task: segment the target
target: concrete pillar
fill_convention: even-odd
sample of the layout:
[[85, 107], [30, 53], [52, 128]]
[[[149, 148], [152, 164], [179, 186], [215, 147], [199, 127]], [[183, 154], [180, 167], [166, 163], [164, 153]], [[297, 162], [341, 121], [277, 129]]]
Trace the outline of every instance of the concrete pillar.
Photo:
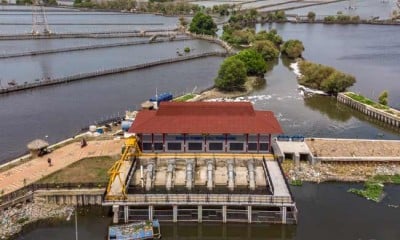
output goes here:
[[248, 223], [252, 223], [252, 206], [247, 206], [247, 211], [248, 219]]
[[148, 208], [148, 213], [150, 222], [152, 219], [153, 221], [153, 206], [150, 205]]
[[119, 211], [119, 205], [113, 205], [112, 209], [113, 211], [113, 222], [114, 224], [118, 224], [119, 220], [119, 215], [118, 217]]
[[124, 222], [127, 223], [128, 223], [129, 215], [129, 206], [125, 205], [124, 208]]
[[222, 217], [223, 223], [226, 223], [227, 221], [227, 207], [228, 206], [224, 205], [222, 207]]
[[198, 223], [202, 223], [202, 206], [200, 205], [198, 205]]
[[76, 196], [71, 196], [72, 201], [72, 205], [76, 206], [77, 204], [77, 196], [75, 195]]
[[178, 220], [178, 206], [177, 205], [173, 205], [173, 221], [175, 224]]
[[295, 164], [295, 166], [298, 166], [296, 167], [300, 166], [300, 157], [299, 153], [293, 153], [294, 160]]
[[281, 207], [282, 217], [282, 224], [286, 224], [287, 216], [287, 211], [286, 207]]

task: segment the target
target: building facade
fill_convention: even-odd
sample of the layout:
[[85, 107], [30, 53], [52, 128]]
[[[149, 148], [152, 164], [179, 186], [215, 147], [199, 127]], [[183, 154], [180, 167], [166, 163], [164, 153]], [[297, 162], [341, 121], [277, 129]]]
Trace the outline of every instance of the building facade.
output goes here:
[[140, 146], [143, 152], [208, 152], [221, 153], [225, 152], [238, 153], [267, 153], [271, 151], [271, 134], [282, 134], [282, 129], [273, 113], [269, 111], [256, 111], [250, 102], [162, 102], [158, 110], [143, 110], [139, 112], [134, 122], [129, 130], [130, 133], [134, 133], [138, 136]]

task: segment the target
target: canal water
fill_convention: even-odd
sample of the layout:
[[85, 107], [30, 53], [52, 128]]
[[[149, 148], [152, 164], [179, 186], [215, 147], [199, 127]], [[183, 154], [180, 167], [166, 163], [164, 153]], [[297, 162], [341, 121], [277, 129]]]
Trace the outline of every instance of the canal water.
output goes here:
[[[372, 202], [347, 192], [349, 188], [355, 187], [360, 188], [361, 184], [344, 184], [334, 183], [312, 184], [306, 183], [301, 187], [292, 187], [299, 212], [299, 220], [296, 226], [290, 225], [286, 226], [269, 224], [210, 224], [206, 223], [200, 224], [161, 224], [163, 239], [231, 239], [243, 239], [254, 240], [258, 239], [313, 240], [362, 240], [366, 239], [393, 240], [400, 239], [400, 231], [399, 224], [400, 208], [389, 207], [388, 205], [400, 205], [400, 187], [393, 185], [385, 186], [386, 196], [380, 204]], [[107, 233], [107, 227], [111, 222], [111, 218], [103, 214], [90, 213], [84, 216], [78, 215], [79, 239], [104, 239]], [[27, 240], [48, 240], [52, 239], [65, 240], [74, 239], [74, 221], [66, 222], [55, 226], [36, 229], [19, 238]]]
[[[4, 162], [25, 152], [25, 147], [28, 142], [36, 138], [45, 138], [52, 143], [71, 136], [88, 125], [123, 113], [127, 109], [136, 109], [140, 103], [155, 94], [156, 88], [159, 92], [170, 91], [176, 94], [211, 87], [222, 58], [214, 57], [155, 67], [138, 71], [95, 78], [89, 80], [4, 95], [0, 95], [0, 162]], [[356, 76], [358, 80], [352, 89], [375, 99], [382, 90], [389, 89], [389, 101], [392, 106], [400, 108], [400, 89], [397, 81], [400, 71], [398, 67], [400, 56], [400, 46], [397, 41], [400, 37], [400, 33], [395, 26], [345, 25], [268, 24], [263, 26], [257, 25], [257, 30], [275, 28], [286, 39], [297, 38], [303, 41], [306, 49], [304, 56], [310, 60], [333, 66]], [[266, 75], [267, 85], [251, 94], [256, 108], [271, 110], [275, 112], [287, 134], [301, 134], [306, 136], [399, 139], [399, 133], [371, 122], [362, 115], [328, 98], [315, 97], [304, 100], [296, 90], [297, 84], [295, 76], [289, 68], [290, 61], [279, 59]], [[107, 68], [141, 63], [176, 56], [177, 48], [181, 51], [186, 46], [192, 46], [194, 53], [212, 51], [221, 48], [214, 44], [197, 40], [83, 51], [7, 59], [0, 59], [2, 86], [14, 77], [19, 82], [30, 81], [47, 76], [58, 76]], [[132, 40], [128, 38], [95, 40], [87, 39], [0, 41], [0, 52], [25, 52], [26, 50], [53, 49], [70, 46], [78, 46]], [[131, 15], [135, 17], [142, 16], [146, 18], [152, 15]], [[67, 21], [71, 16], [61, 17]], [[88, 19], [92, 19], [93, 15], [86, 15]], [[153, 16], [158, 19], [162, 16]]]

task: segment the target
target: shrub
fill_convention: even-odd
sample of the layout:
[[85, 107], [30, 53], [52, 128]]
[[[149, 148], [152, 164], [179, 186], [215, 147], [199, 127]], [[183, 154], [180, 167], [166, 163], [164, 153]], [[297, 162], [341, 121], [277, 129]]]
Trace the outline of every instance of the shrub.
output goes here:
[[383, 105], [387, 106], [388, 102], [388, 91], [384, 90], [386, 91], [384, 91], [379, 95], [378, 102]]
[[355, 78], [351, 75], [343, 73], [331, 67], [326, 66], [306, 61], [299, 61], [299, 68], [302, 75], [299, 79], [299, 83], [310, 88], [322, 90], [328, 93], [335, 94], [344, 91], [351, 86], [356, 82]]
[[308, 20], [313, 22], [314, 20], [315, 22], [316, 14], [314, 12], [310, 11], [311, 12], [308, 12], [307, 16]]
[[260, 53], [265, 61], [273, 60], [279, 56], [279, 51], [271, 41], [267, 40], [263, 40], [259, 41], [255, 41], [253, 44], [252, 48], [259, 53]]
[[282, 52], [290, 58], [297, 58], [301, 56], [304, 49], [303, 43], [299, 40], [287, 40], [283, 45], [281, 49]]

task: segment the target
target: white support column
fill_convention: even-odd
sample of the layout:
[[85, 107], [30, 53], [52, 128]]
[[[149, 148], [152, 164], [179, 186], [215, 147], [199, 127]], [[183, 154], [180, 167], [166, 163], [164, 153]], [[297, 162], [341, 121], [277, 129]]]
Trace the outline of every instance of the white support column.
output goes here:
[[198, 205], [198, 223], [202, 223], [202, 206], [200, 205]]
[[152, 221], [153, 219], [153, 206], [150, 205], [148, 208], [148, 210], [149, 220]]
[[222, 207], [222, 217], [223, 223], [226, 223], [227, 221], [227, 207], [228, 206], [224, 205]]
[[127, 223], [128, 223], [129, 213], [129, 206], [125, 205], [124, 208], [124, 222]]
[[177, 217], [178, 213], [178, 206], [177, 205], [173, 205], [173, 222], [176, 223], [178, 219], [178, 215]]
[[248, 223], [252, 223], [252, 206], [248, 206], [247, 209], [248, 219]]
[[119, 220], [119, 215], [118, 217], [119, 213], [119, 205], [113, 205], [112, 209], [113, 211], [113, 222], [114, 224], [118, 224]]
[[287, 211], [286, 207], [281, 207], [282, 217], [282, 224], [286, 224], [287, 216]]

